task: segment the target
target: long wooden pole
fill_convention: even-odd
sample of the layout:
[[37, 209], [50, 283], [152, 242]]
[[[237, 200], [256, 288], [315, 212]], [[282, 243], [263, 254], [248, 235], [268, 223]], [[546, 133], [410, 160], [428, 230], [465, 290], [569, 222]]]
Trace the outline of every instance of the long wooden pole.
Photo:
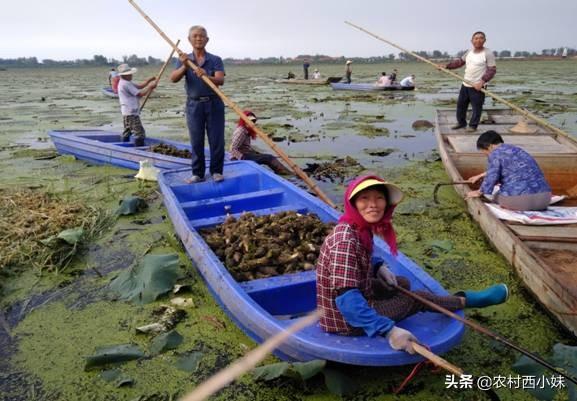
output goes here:
[[562, 372], [546, 361], [527, 350], [494, 333], [478, 324], [470, 320], [464, 318], [449, 310], [438, 305], [431, 301], [424, 298], [419, 295], [404, 288], [398, 285], [393, 285], [394, 288], [426, 305], [431, 308], [469, 326], [473, 329], [494, 339], [514, 349], [532, 359], [538, 363], [546, 367], [557, 374], [562, 376], [574, 383], [577, 384], [577, 379]]
[[424, 357], [436, 365], [460, 377], [464, 372], [458, 367], [445, 360], [445, 359], [435, 354], [423, 346], [418, 343], [413, 342], [412, 346], [416, 353], [417, 353]]
[[[435, 68], [448, 74], [472, 86], [474, 84], [455, 73], [445, 68], [441, 67], [427, 59], [390, 41], [375, 34], [351, 22], [345, 21], [345, 23], [357, 29], [406, 53], [411, 55], [416, 58], [435, 67]], [[569, 137], [569, 134], [556, 127], [539, 117], [517, 106], [503, 98], [493, 93], [486, 89], [482, 88], [481, 91], [490, 96], [494, 99], [506, 105], [512, 109], [518, 112], [525, 117], [532, 120], [538, 124], [551, 130], [558, 134]]]
[[[160, 79], [169, 63], [171, 61], [175, 51], [174, 47], [169, 56], [161, 68], [156, 78], [156, 82], [157, 86], [160, 81]], [[151, 90], [145, 97], [140, 107], [140, 112], [143, 109], [148, 99], [154, 90]], [[176, 46], [180, 43], [180, 39], [176, 42], [175, 46]]]
[[[205, 75], [201, 73], [201, 69], [193, 63], [188, 58], [186, 65], [198, 74], [205, 83], [222, 99], [225, 104], [235, 111], [242, 120], [252, 129], [256, 132], [258, 136], [286, 162], [291, 168], [325, 203], [334, 208], [336, 206], [304, 172], [261, 130], [251, 121], [235, 103], [231, 100]], [[133, 0], [127, 0], [149, 23], [165, 40], [179, 55], [185, 54], [173, 42], [143, 11]]]
[[286, 330], [281, 332], [270, 338], [238, 360], [208, 379], [182, 398], [181, 401], [199, 401], [207, 398], [243, 374], [251, 370], [270, 353], [292, 335], [302, 329], [316, 322], [320, 317], [320, 311], [317, 310], [301, 319], [292, 325]]

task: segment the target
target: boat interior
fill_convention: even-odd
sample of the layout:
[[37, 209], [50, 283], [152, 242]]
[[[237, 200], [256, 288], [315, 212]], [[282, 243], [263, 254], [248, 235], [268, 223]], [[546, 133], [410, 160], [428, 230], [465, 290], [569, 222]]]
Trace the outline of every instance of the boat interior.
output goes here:
[[[554, 206], [577, 207], [577, 139], [557, 133], [553, 133], [531, 121], [524, 119], [527, 129], [525, 133], [516, 133], [509, 131], [524, 118], [510, 110], [485, 110], [476, 133], [465, 133], [461, 130], [455, 131], [450, 128], [456, 124], [454, 111], [437, 111], [437, 125], [449, 157], [452, 161], [458, 175], [458, 180], [463, 180], [485, 171], [487, 158], [476, 149], [476, 141], [479, 135], [488, 130], [494, 130], [503, 137], [504, 142], [519, 146], [531, 154], [542, 169], [554, 195], [564, 195], [565, 199]], [[577, 224], [555, 225], [526, 225], [514, 222], [504, 222], [511, 230], [535, 252], [550, 265], [555, 265], [573, 271], [577, 268]], [[478, 184], [470, 188], [477, 189]]]

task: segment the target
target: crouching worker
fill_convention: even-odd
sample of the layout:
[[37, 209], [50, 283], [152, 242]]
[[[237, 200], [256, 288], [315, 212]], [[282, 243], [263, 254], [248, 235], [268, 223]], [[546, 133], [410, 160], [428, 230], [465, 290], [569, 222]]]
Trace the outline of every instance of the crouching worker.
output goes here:
[[[251, 140], [256, 139], [256, 132], [251, 128], [247, 126], [244, 120], [239, 119], [237, 126], [233, 133], [230, 151], [232, 158], [238, 160], [248, 160], [265, 165], [272, 169], [276, 174], [283, 175], [291, 175], [290, 171], [275, 157], [269, 154], [261, 153], [253, 149], [250, 144]], [[256, 123], [257, 118], [253, 112], [249, 110], [242, 111], [253, 123]]]
[[[397, 254], [396, 236], [392, 224], [393, 211], [404, 196], [400, 189], [376, 176], [364, 176], [353, 181], [347, 188], [344, 199], [345, 211], [338, 223], [322, 245], [317, 263], [317, 305], [322, 313], [320, 324], [325, 331], [337, 334], [350, 335], [385, 336], [393, 349], [414, 353], [413, 342], [419, 342], [412, 333], [396, 326], [396, 323], [411, 315], [421, 311], [435, 311], [413, 298], [395, 289], [394, 284], [410, 289], [410, 281], [404, 277], [393, 274], [382, 261], [371, 260], [373, 245], [373, 234], [381, 237], [389, 246], [393, 255]], [[508, 296], [508, 287], [504, 284], [498, 284], [481, 291], [464, 291], [452, 296], [442, 296], [423, 291], [414, 292], [444, 308], [454, 311], [467, 307], [483, 307], [504, 303]]]
[[472, 185], [484, 178], [481, 189], [467, 192], [466, 198], [473, 198], [493, 194], [496, 185], [500, 183], [500, 187], [493, 199], [503, 208], [514, 210], [542, 210], [547, 209], [552, 195], [551, 188], [547, 182], [543, 173], [535, 159], [528, 153], [519, 147], [509, 144], [505, 144], [502, 137], [496, 131], [490, 130], [480, 135], [477, 140], [477, 148], [488, 157], [487, 171], [467, 179]]

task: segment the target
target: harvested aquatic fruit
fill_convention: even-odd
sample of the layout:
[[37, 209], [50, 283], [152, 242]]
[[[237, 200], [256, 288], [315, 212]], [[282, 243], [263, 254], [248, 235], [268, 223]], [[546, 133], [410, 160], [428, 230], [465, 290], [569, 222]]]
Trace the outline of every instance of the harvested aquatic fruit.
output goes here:
[[229, 216], [224, 223], [216, 227], [200, 230], [201, 235], [237, 281], [243, 281], [314, 269], [322, 243], [334, 226], [334, 223], [324, 223], [314, 214], [303, 215], [292, 211], [266, 216], [257, 216], [252, 213], [244, 213], [239, 219]]
[[182, 158], [186, 158], [191, 159], [191, 152], [187, 149], [179, 149], [175, 146], [168, 144], [164, 143], [160, 143], [151, 146], [149, 151], [156, 153]]

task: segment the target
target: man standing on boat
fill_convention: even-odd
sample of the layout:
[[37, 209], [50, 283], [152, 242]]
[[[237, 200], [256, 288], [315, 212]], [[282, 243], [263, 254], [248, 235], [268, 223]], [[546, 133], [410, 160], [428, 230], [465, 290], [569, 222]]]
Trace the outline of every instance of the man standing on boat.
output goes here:
[[310, 66], [308, 59], [305, 59], [303, 63], [303, 67], [304, 79], [307, 80], [308, 80], [309, 75], [308, 71]]
[[[188, 38], [194, 51], [188, 55], [182, 54], [179, 58], [176, 69], [171, 73], [170, 80], [175, 83], [180, 81], [185, 75], [185, 86], [187, 95], [186, 108], [186, 117], [192, 149], [192, 176], [187, 182], [196, 183], [204, 181], [205, 171], [205, 163], [204, 144], [205, 132], [208, 137], [210, 152], [210, 173], [215, 182], [223, 181], [224, 148], [225, 144], [224, 137], [224, 103], [209, 86], [204, 83], [201, 77], [205, 76], [218, 86], [224, 85], [225, 72], [221, 57], [206, 52], [205, 47], [209, 40], [206, 29], [198, 25], [190, 27]], [[190, 60], [201, 69], [199, 73], [187, 68], [186, 59]]]
[[[485, 47], [486, 36], [484, 32], [478, 31], [473, 34], [471, 42], [474, 47], [469, 50], [458, 59], [452, 61], [443, 68], [449, 69], [456, 69], [465, 65], [465, 71], [464, 78], [466, 82], [462, 83], [457, 103], [457, 124], [451, 128], [456, 129], [466, 128], [466, 132], [475, 132], [479, 123], [485, 98], [485, 93], [481, 91], [496, 73], [495, 57], [492, 51]], [[472, 115], [467, 128], [466, 116], [469, 103], [471, 103], [472, 109]]]
[[351, 82], [352, 69], [351, 65], [352, 61], [347, 59], [345, 69], [345, 75], [346, 81], [349, 85]]
[[139, 98], [145, 96], [149, 93], [157, 86], [156, 77], [150, 77], [144, 83], [138, 84], [132, 82], [133, 74], [137, 72], [137, 68], [132, 68], [127, 64], [120, 64], [117, 69], [117, 77], [119, 78], [118, 89], [118, 96], [123, 118], [124, 131], [121, 136], [122, 142], [129, 142], [131, 135], [134, 135], [134, 145], [137, 147], [145, 145], [145, 130], [141, 122]]

